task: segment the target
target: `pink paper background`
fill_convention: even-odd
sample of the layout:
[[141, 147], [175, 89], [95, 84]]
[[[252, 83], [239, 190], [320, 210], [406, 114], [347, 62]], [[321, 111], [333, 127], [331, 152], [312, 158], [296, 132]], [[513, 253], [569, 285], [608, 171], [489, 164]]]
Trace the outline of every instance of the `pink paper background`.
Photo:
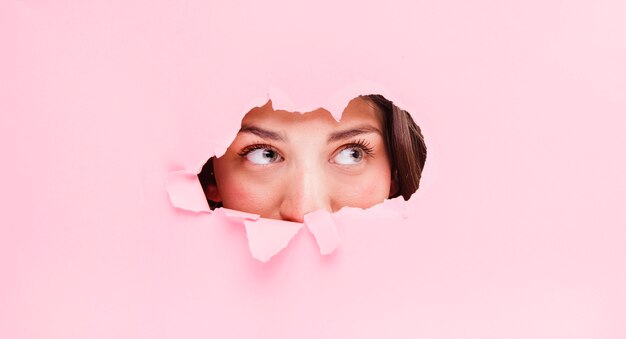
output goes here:
[[[0, 197], [0, 338], [626, 338], [626, 6], [623, 1], [476, 1], [382, 2], [271, 2], [66, 1], [0, 1]], [[280, 107], [303, 110], [324, 106], [336, 113], [365, 82], [381, 89], [414, 116], [425, 132], [429, 153], [421, 189], [407, 205], [408, 219], [396, 217], [380, 206], [363, 214], [348, 208], [335, 216], [341, 243], [334, 253], [323, 257], [312, 235], [302, 229], [282, 252], [265, 264], [251, 257], [243, 225], [173, 208], [165, 190], [165, 176], [172, 171], [197, 169], [209, 156], [226, 148], [244, 112], [271, 96]]]

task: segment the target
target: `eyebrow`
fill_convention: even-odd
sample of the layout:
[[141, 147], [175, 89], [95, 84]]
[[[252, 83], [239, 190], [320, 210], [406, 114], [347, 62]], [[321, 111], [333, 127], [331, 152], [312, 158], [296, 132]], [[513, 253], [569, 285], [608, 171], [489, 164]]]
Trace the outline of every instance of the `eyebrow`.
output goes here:
[[239, 133], [250, 133], [258, 136], [264, 139], [267, 139], [275, 141], [285, 141], [285, 140], [279, 133], [271, 131], [254, 126], [242, 124], [241, 129], [240, 127]]
[[[377, 133], [383, 135], [381, 131], [377, 128], [369, 125], [336, 132], [330, 134], [327, 140], [328, 143], [334, 142], [354, 137], [363, 134], [373, 133]], [[285, 138], [278, 133], [273, 131], [267, 130], [256, 126], [248, 125], [243, 124], [238, 133], [250, 133], [258, 136], [265, 139], [284, 142]]]
[[337, 132], [331, 133], [327, 140], [329, 143], [336, 141], [351, 138], [361, 134], [376, 133], [383, 135], [381, 131], [377, 127], [369, 126], [364, 126]]

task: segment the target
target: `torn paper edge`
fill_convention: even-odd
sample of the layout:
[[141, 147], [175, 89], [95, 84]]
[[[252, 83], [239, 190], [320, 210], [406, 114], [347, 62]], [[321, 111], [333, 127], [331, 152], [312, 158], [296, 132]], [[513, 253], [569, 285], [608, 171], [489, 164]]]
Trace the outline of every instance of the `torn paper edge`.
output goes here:
[[[191, 198], [184, 198], [174, 190], [182, 186], [173, 184], [176, 180], [178, 176], [186, 176], [192, 173], [196, 175], [201, 172], [203, 165], [212, 157], [218, 157], [222, 156], [235, 138], [237, 134], [237, 127], [233, 127], [232, 133], [227, 133], [232, 136], [225, 140], [217, 141], [212, 146], [205, 158], [194, 161], [194, 166], [190, 169], [186, 169], [168, 173], [166, 177], [166, 188], [173, 205], [180, 209], [196, 212], [211, 212], [204, 196], [200, 197], [194, 189], [187, 187], [181, 187], [186, 191], [194, 193]], [[392, 97], [389, 91], [383, 86], [375, 82], [367, 80], [359, 79], [335, 91], [325, 102], [323, 108], [329, 111], [334, 118], [339, 122], [343, 112], [351, 100], [361, 95], [376, 94], [382, 95], [389, 99]], [[252, 109], [265, 105], [268, 101], [272, 101], [272, 106], [274, 110], [283, 110], [291, 112], [298, 112], [305, 113], [316, 109], [308, 109], [296, 110], [295, 104], [291, 99], [287, 92], [275, 86], [269, 86], [265, 96], [259, 96], [254, 98], [242, 106], [241, 119]]]
[[[258, 215], [224, 208], [219, 208], [212, 211], [209, 206], [202, 187], [197, 176], [208, 159], [222, 156], [238, 134], [235, 129], [228, 140], [214, 143], [212, 151], [207, 157], [197, 162], [193, 169], [175, 171], [167, 174], [165, 180], [166, 189], [172, 205], [177, 208], [198, 213], [205, 212], [219, 217], [238, 221], [244, 225], [248, 240], [249, 249], [253, 257], [263, 262], [267, 262], [274, 256], [282, 251], [305, 224], [314, 237], [322, 255], [333, 253], [340, 244], [341, 240], [333, 216], [339, 214], [362, 213], [365, 209], [349, 207], [345, 207], [338, 211], [333, 213], [323, 210], [315, 211], [304, 216], [306, 223], [296, 223], [279, 220], [262, 218]], [[273, 110], [282, 110], [294, 113], [298, 112], [305, 113], [321, 108], [326, 109], [339, 122], [343, 113], [350, 101], [360, 96], [372, 94], [380, 94], [390, 100], [394, 96], [380, 84], [366, 80], [358, 80], [338, 90], [326, 100], [323, 106], [319, 107], [297, 108], [290, 96], [278, 87], [270, 86], [265, 97], [256, 97], [245, 105], [241, 113], [241, 119], [252, 109], [262, 106], [271, 101]], [[391, 199], [387, 199], [369, 209], [379, 209], [407, 218], [407, 203], [400, 197]], [[274, 234], [280, 234], [278, 241], [268, 242], [257, 241], [261, 238], [265, 237], [267, 233], [259, 227], [274, 227]], [[280, 231], [280, 227], [286, 228]]]
[[[339, 122], [344, 111], [350, 101], [360, 96], [375, 94], [381, 95], [390, 100], [394, 97], [389, 90], [380, 84], [366, 79], [358, 79], [353, 82], [336, 90], [319, 106], [311, 106], [297, 105], [288, 93], [280, 88], [275, 86], [268, 87], [268, 100], [272, 100], [272, 106], [274, 110], [281, 110], [294, 113], [306, 113], [314, 111], [318, 109], [325, 109]], [[398, 106], [404, 109], [407, 109], [403, 106]], [[391, 100], [397, 104], [399, 102]]]

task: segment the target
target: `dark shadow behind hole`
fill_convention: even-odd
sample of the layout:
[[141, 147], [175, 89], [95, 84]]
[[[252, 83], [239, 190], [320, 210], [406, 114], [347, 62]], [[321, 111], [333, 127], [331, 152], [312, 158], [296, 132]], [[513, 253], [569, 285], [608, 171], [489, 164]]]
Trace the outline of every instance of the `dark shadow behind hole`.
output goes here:
[[[407, 111], [403, 110], [382, 96], [374, 94], [359, 96], [375, 106], [375, 108], [382, 112], [384, 117], [385, 142], [390, 159], [392, 174], [392, 180], [396, 181], [399, 190], [390, 196], [389, 199], [401, 196], [407, 201], [417, 191], [427, 154], [427, 150], [421, 130]], [[213, 201], [208, 198], [208, 185], [217, 185], [213, 171], [213, 161], [215, 157], [211, 157], [205, 164], [198, 176], [199, 180], [211, 209], [222, 207], [222, 203]]]
[[197, 175], [200, 182], [201, 186], [209, 204], [211, 211], [217, 208], [222, 207], [222, 203], [213, 201], [208, 198], [208, 189], [209, 185], [216, 185], [216, 182], [213, 169], [213, 159], [216, 157], [211, 157], [203, 166], [201, 172]]

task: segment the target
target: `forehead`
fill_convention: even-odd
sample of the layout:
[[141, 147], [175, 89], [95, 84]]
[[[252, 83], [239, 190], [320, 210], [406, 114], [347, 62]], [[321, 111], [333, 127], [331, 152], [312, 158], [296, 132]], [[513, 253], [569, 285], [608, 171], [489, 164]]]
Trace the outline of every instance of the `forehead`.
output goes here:
[[382, 131], [383, 127], [383, 115], [372, 102], [361, 98], [355, 98], [349, 102], [342, 114], [341, 121], [337, 122], [327, 110], [321, 108], [311, 112], [301, 113], [297, 113], [273, 109], [270, 101], [263, 106], [252, 109], [242, 120], [242, 124], [252, 125], [269, 129], [299, 127], [332, 129], [347, 128], [367, 124], [375, 127]]

